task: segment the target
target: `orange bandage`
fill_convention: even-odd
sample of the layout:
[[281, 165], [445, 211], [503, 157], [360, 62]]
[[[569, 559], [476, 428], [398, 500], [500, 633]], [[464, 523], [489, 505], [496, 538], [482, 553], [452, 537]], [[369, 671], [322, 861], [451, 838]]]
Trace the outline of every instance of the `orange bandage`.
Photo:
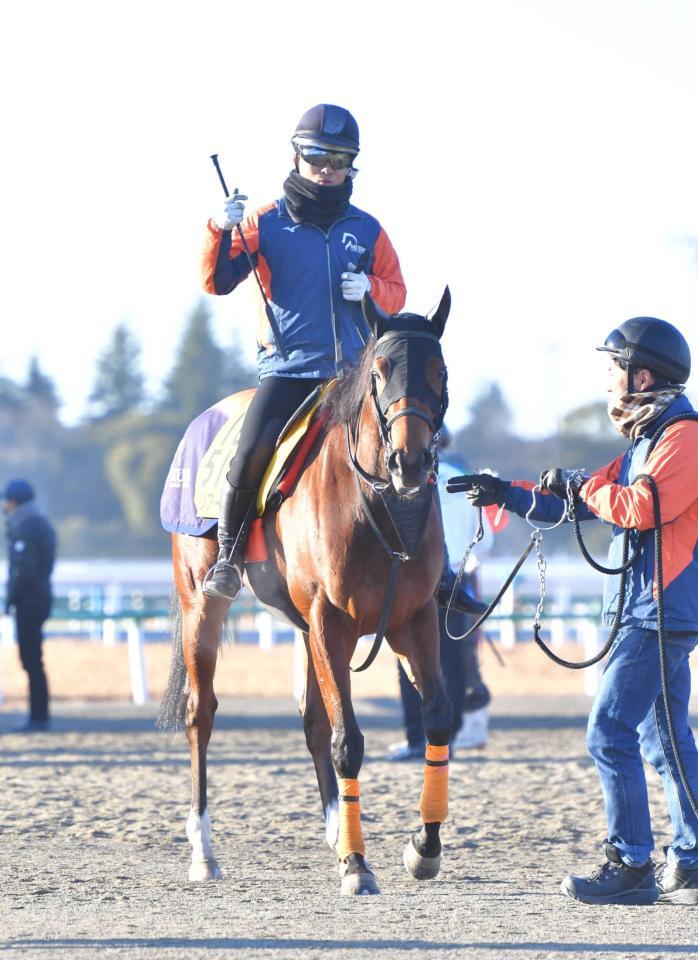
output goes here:
[[448, 775], [449, 749], [448, 745], [438, 746], [427, 744], [425, 756], [424, 781], [419, 808], [423, 823], [444, 822], [448, 813]]
[[348, 779], [340, 778], [338, 782], [339, 790], [339, 832], [336, 850], [339, 859], [343, 860], [353, 853], [364, 855], [365, 847], [361, 824], [360, 797], [359, 783], [358, 779]]

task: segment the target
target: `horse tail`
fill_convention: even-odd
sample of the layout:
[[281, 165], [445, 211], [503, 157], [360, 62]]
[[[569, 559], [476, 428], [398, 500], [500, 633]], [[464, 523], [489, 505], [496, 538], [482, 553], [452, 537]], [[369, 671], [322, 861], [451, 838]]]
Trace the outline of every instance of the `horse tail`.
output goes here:
[[156, 723], [158, 728], [162, 730], [176, 730], [182, 728], [184, 721], [184, 715], [188, 691], [187, 686], [187, 670], [183, 654], [183, 638], [182, 607], [177, 591], [173, 589], [170, 597], [169, 616], [172, 647], [168, 683], [160, 707]]

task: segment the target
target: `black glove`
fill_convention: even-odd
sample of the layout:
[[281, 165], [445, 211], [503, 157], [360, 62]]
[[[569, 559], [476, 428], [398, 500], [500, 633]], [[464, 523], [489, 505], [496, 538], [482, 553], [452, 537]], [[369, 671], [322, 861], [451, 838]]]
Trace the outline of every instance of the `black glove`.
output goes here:
[[546, 490], [564, 500], [568, 500], [568, 484], [576, 494], [588, 477], [578, 470], [574, 470], [559, 468], [551, 468], [542, 472], [540, 476], [539, 483], [541, 489]]
[[501, 505], [505, 504], [509, 483], [486, 473], [480, 473], [471, 475], [462, 475], [450, 478], [447, 482], [447, 493], [454, 493], [465, 492], [473, 506], [480, 507], [496, 504]]

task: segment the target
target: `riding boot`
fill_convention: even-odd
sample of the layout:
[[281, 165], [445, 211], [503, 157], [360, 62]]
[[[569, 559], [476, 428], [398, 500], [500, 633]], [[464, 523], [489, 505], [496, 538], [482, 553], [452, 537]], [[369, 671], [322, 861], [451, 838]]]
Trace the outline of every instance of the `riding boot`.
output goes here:
[[218, 524], [218, 535], [219, 551], [216, 563], [208, 572], [204, 582], [203, 591], [208, 596], [232, 601], [236, 599], [241, 589], [244, 566], [245, 551], [249, 526], [254, 514], [254, 502], [258, 491], [237, 489], [226, 480], [221, 502]]

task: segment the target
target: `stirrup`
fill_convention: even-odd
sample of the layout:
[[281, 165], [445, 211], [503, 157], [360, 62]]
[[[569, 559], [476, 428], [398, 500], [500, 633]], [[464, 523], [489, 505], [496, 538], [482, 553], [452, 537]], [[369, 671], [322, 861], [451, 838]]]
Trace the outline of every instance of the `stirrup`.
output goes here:
[[240, 564], [235, 562], [219, 560], [207, 571], [203, 584], [203, 591], [206, 596], [231, 601], [237, 599], [242, 587], [243, 570]]

